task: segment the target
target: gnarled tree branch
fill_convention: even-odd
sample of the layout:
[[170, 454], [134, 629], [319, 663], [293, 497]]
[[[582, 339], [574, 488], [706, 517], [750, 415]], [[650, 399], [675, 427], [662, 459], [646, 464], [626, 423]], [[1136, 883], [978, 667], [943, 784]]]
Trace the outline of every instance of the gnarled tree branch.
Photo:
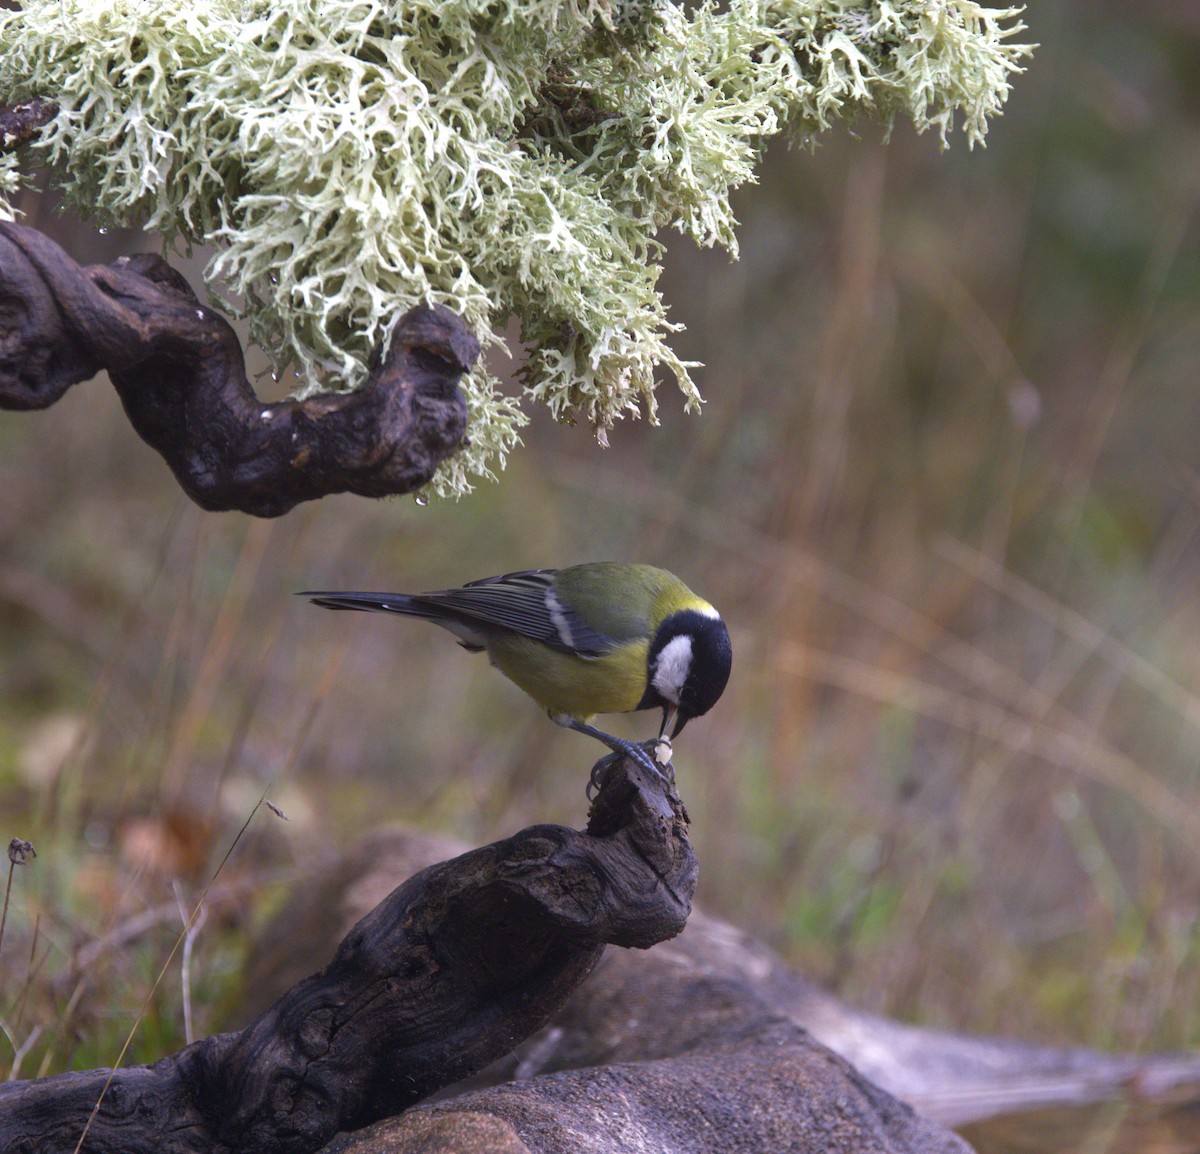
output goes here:
[[185, 280], [158, 256], [138, 255], [107, 265], [80, 266], [43, 233], [0, 221], [0, 409], [41, 409], [54, 403], [71, 386], [107, 369], [135, 429], [166, 461], [186, 493], [206, 510], [238, 509], [260, 516], [278, 516], [303, 501], [343, 491], [376, 497], [413, 491], [428, 482], [437, 466], [458, 447], [466, 427], [466, 404], [456, 384], [478, 357], [480, 344], [458, 316], [443, 307], [414, 307], [397, 321], [388, 352], [356, 392], [261, 404], [247, 379], [241, 347], [231, 326], [216, 312], [200, 304]]
[[643, 947], [676, 935], [686, 923], [697, 872], [679, 797], [630, 761], [620, 760], [609, 771], [584, 832], [544, 824], [422, 871], [409, 879], [352, 929], [327, 967], [296, 985], [241, 1032], [210, 1037], [152, 1065], [115, 1071], [102, 1070], [0, 1085], [0, 1148], [13, 1154], [46, 1154], [73, 1149], [97, 1100], [101, 1102], [82, 1149], [90, 1154], [173, 1154], [214, 1150], [292, 1154], [317, 1150], [335, 1134], [398, 1112], [503, 1055], [549, 1020], [596, 965], [607, 943]]

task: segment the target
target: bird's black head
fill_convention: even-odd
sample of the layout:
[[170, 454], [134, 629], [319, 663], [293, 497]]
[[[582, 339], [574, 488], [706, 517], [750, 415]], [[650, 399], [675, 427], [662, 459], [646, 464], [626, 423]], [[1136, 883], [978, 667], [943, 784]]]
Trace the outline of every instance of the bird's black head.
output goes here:
[[663, 707], [665, 720], [674, 710], [675, 722], [670, 738], [676, 737], [690, 719], [705, 714], [721, 696], [731, 673], [732, 650], [728, 631], [720, 616], [689, 609], [673, 613], [658, 627], [649, 649], [647, 688], [639, 708]]

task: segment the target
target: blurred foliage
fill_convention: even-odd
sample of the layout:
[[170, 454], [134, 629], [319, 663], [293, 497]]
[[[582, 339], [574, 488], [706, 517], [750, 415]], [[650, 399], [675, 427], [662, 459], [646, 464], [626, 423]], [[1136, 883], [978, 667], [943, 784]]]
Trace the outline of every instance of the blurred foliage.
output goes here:
[[[259, 811], [219, 879], [189, 965], [197, 1034], [219, 1027], [235, 995], [236, 945], [285, 874], [389, 818], [484, 841], [536, 820], [581, 823], [592, 744], [552, 727], [516, 690], [433, 628], [319, 612], [289, 594], [298, 588], [433, 588], [505, 569], [612, 557], [666, 564], [720, 606], [734, 631], [735, 671], [725, 699], [681, 738], [675, 762], [702, 864], [701, 899], [861, 1006], [911, 1020], [1052, 1041], [1130, 1048], [1200, 1046], [1200, 450], [1196, 443], [1200, 349], [1200, 23], [1191, 4], [1044, 1], [1027, 18], [1040, 49], [983, 151], [947, 153], [899, 128], [886, 148], [873, 128], [806, 152], [770, 152], [760, 186], [739, 192], [741, 262], [672, 239], [663, 286], [708, 403], [703, 416], [620, 430], [602, 451], [586, 432], [536, 418], [504, 479], [457, 505], [331, 499], [270, 524], [201, 514], [176, 494], [164, 465], [134, 438], [110, 389], [82, 385], [48, 413], [0, 416], [0, 835], [30, 838], [41, 856], [17, 874], [0, 965], [0, 1023], [18, 1048], [40, 1027], [20, 1073], [112, 1060], [181, 926], [174, 886], [189, 908], [265, 788], [292, 822]], [[178, 953], [133, 1053], [150, 1057], [183, 1038]], [[89, 234], [43, 207], [34, 222], [57, 231], [77, 255], [107, 259], [128, 236]], [[114, 932], [125, 936], [85, 968], [79, 952]], [[643, 737], [652, 723], [635, 714], [612, 728]], [[148, 909], [163, 914], [145, 933], [132, 932]]]

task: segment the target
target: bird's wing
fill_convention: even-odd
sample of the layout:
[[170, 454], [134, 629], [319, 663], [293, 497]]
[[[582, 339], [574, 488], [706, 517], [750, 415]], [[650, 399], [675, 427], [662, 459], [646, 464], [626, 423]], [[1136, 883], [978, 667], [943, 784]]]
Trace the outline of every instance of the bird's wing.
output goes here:
[[616, 648], [618, 641], [595, 630], [574, 611], [559, 600], [554, 591], [555, 570], [531, 570], [510, 573], [473, 582], [463, 587], [413, 596], [412, 601], [449, 616], [457, 616], [512, 631], [562, 651], [584, 657], [595, 657]]

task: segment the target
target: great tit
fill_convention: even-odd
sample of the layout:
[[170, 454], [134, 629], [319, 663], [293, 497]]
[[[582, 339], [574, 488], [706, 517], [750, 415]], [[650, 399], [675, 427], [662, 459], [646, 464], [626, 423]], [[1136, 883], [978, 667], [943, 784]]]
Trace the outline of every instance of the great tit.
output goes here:
[[663, 714], [658, 740], [668, 749], [690, 719], [706, 713], [721, 696], [730, 674], [732, 655], [729, 633], [717, 610], [667, 570], [641, 564], [598, 562], [565, 568], [521, 571], [471, 582], [464, 587], [419, 594], [306, 591], [314, 603], [332, 609], [386, 611], [427, 619], [452, 632], [469, 652], [486, 652], [492, 664], [542, 706], [557, 724], [595, 737], [612, 749], [628, 754], [662, 774], [642, 747], [595, 729], [589, 722], [597, 714], [662, 708]]

